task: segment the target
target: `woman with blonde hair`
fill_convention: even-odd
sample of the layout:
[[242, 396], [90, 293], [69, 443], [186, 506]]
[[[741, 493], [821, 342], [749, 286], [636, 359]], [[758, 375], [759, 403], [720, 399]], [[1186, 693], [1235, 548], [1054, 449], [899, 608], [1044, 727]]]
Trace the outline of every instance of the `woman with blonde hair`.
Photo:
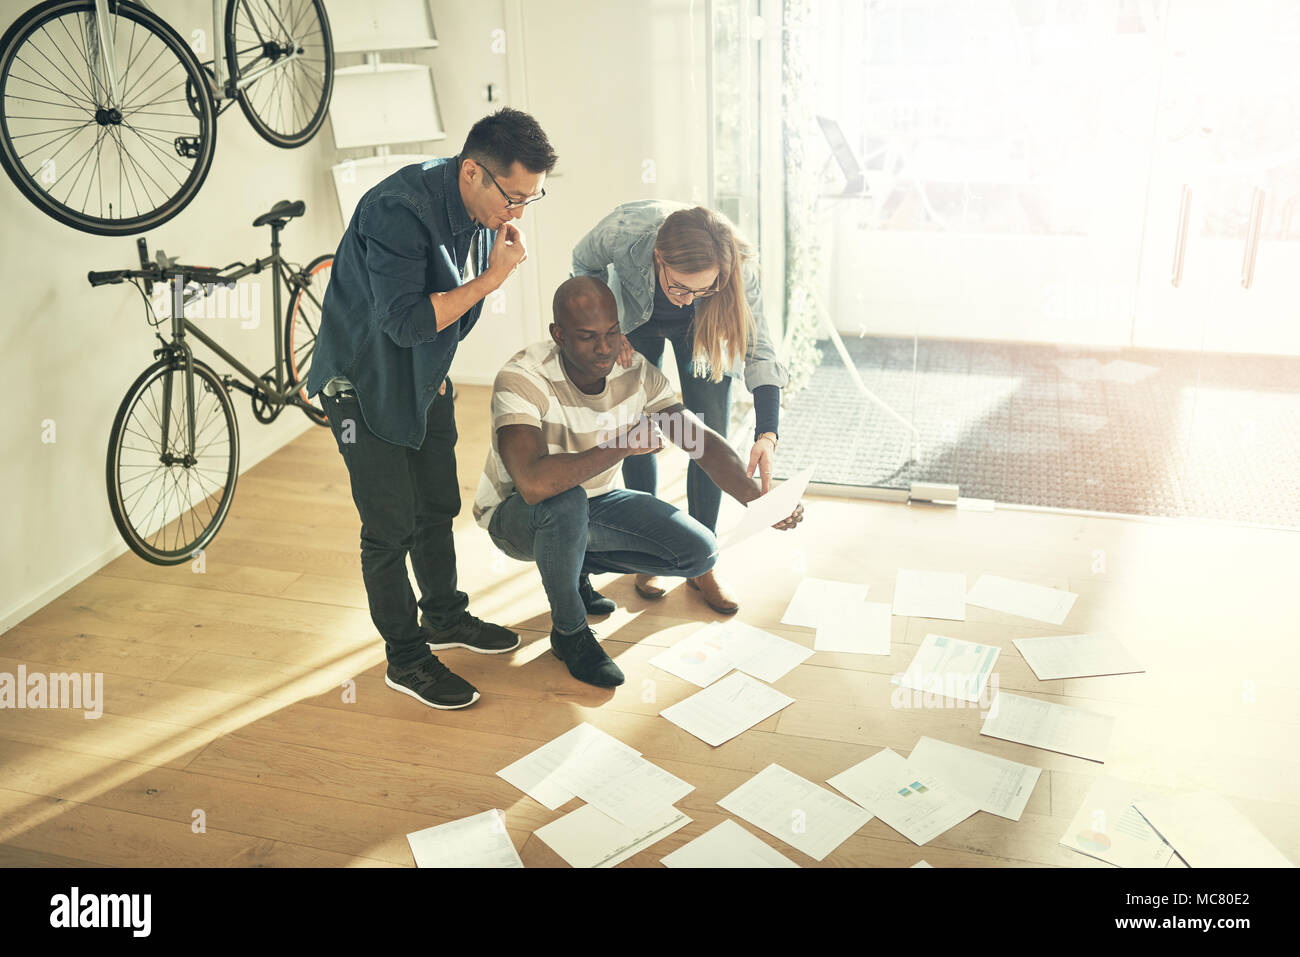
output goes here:
[[[725, 216], [709, 208], [657, 200], [641, 200], [620, 205], [601, 221], [573, 248], [573, 274], [605, 278], [615, 294], [624, 344], [618, 360], [627, 367], [636, 351], [661, 368], [665, 339], [672, 342], [681, 384], [683, 405], [719, 434], [728, 435], [731, 379], [741, 377], [754, 397], [756, 424], [747, 473], [759, 472], [764, 493], [771, 487], [771, 459], [776, 447], [780, 392], [787, 382], [787, 368], [778, 360], [763, 318], [755, 252]], [[721, 492], [692, 458], [687, 475], [688, 514], [715, 533]], [[622, 465], [626, 488], [655, 494], [657, 474], [655, 455], [630, 456]], [[718, 613], [735, 613], [739, 604], [714, 571], [688, 581]], [[661, 598], [667, 589], [657, 577], [637, 576], [636, 590], [646, 598]]]

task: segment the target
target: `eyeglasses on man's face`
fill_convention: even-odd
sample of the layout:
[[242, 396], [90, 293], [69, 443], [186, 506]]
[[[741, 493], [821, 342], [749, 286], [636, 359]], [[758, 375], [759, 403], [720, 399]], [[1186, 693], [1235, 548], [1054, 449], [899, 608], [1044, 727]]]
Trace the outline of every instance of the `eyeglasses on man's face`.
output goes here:
[[511, 199], [500, 186], [496, 179], [487, 167], [479, 163], [479, 167], [489, 179], [501, 195], [506, 202], [505, 209], [510, 210], [520, 208], [535, 202], [545, 197], [546, 193], [545, 188], [541, 189], [540, 193], [520, 201]]

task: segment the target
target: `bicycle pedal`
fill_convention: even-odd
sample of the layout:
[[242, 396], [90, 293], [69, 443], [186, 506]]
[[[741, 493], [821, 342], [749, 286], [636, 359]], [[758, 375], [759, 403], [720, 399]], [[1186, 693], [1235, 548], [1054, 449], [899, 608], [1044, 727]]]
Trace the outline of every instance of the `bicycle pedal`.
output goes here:
[[178, 156], [183, 158], [194, 159], [198, 158], [201, 150], [199, 137], [193, 137], [179, 136], [174, 139], [174, 148]]

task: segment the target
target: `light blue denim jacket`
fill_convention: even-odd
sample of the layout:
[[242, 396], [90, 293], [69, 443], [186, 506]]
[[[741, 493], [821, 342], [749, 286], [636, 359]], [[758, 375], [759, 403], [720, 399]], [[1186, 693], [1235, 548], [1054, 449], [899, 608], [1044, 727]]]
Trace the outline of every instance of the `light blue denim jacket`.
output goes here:
[[[624, 335], [631, 332], [649, 320], [654, 307], [655, 275], [653, 253], [660, 225], [672, 212], [693, 207], [689, 204], [659, 200], [639, 200], [620, 205], [594, 227], [573, 249], [572, 275], [599, 276], [607, 282], [615, 295], [620, 326]], [[778, 359], [767, 332], [763, 317], [757, 263], [751, 260], [745, 262], [742, 270], [747, 300], [757, 325], [757, 335], [748, 354], [726, 373], [735, 379], [742, 376], [749, 392], [762, 385], [786, 386], [788, 371]]]

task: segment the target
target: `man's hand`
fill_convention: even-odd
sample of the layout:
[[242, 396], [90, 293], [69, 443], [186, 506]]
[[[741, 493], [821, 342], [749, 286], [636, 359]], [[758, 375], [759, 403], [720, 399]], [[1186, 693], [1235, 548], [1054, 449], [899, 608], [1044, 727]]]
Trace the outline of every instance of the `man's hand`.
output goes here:
[[643, 414], [638, 421], [625, 426], [609, 439], [598, 443], [603, 447], [616, 447], [627, 451], [628, 455], [655, 454], [665, 447], [665, 437], [653, 419]]
[[513, 223], [505, 223], [497, 230], [495, 240], [489, 258], [489, 270], [499, 272], [503, 282], [527, 257], [523, 234]]
[[802, 521], [803, 515], [803, 507], [800, 503], [790, 517], [772, 526], [772, 528], [780, 530], [789, 530], [794, 528]]
[[771, 488], [771, 475], [772, 457], [774, 446], [771, 440], [765, 436], [759, 438], [752, 446], [746, 473], [747, 477], [752, 477], [757, 467], [761, 480], [761, 493], [766, 494]]
[[632, 364], [634, 354], [634, 350], [628, 339], [624, 335], [617, 359], [618, 363], [624, 368], [629, 368]]

